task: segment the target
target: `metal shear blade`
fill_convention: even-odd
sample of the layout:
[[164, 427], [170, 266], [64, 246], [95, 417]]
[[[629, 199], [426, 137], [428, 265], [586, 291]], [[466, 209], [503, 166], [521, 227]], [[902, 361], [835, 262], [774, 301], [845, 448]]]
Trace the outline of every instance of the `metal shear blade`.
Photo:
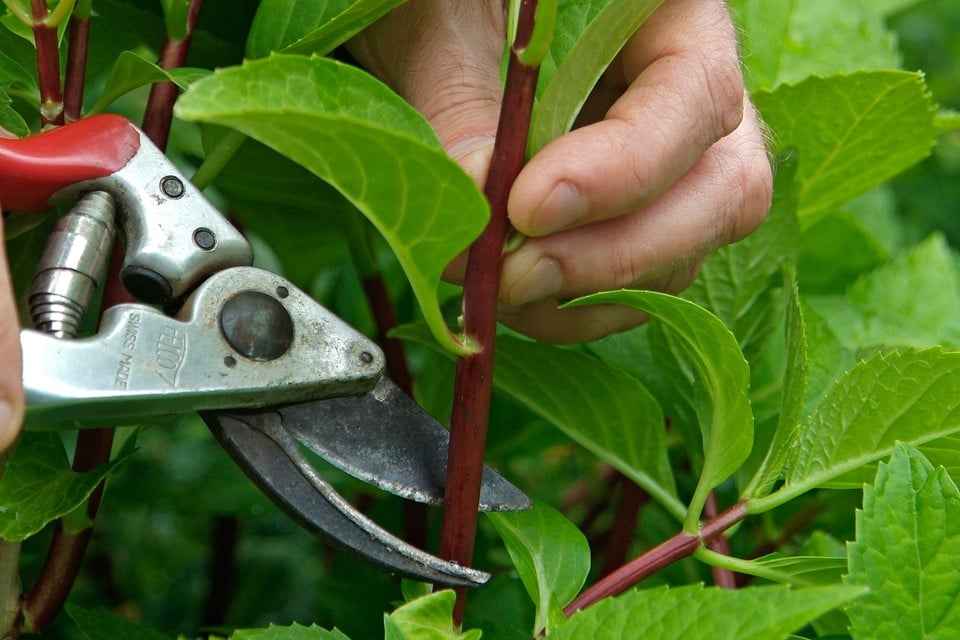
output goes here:
[[286, 428], [279, 412], [264, 412], [249, 414], [235, 414], [204, 412], [202, 416], [223, 447], [258, 486], [295, 520], [310, 531], [319, 532], [348, 551], [390, 571], [423, 580], [454, 586], [470, 587], [485, 583], [490, 576], [486, 573], [441, 560], [399, 539], [377, 525], [345, 501], [314, 469], [299, 449], [296, 439]]

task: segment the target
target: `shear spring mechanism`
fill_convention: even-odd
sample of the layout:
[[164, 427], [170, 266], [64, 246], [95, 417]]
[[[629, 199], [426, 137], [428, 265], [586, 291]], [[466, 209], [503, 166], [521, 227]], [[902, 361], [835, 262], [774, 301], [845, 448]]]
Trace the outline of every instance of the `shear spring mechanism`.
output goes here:
[[113, 198], [107, 192], [95, 191], [83, 196], [68, 214], [61, 218], [49, 239], [33, 280], [31, 294], [29, 298], [33, 322], [36, 329], [60, 338], [75, 338], [88, 306], [104, 275], [113, 235], [115, 206]]

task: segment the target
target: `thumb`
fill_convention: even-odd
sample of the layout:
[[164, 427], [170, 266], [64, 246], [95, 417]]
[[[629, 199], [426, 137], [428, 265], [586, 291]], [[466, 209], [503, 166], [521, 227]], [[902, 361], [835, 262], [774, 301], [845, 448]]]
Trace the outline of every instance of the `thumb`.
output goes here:
[[0, 452], [9, 448], [18, 436], [23, 418], [24, 402], [22, 383], [22, 358], [20, 341], [18, 316], [9, 272], [7, 267], [6, 248], [3, 240], [2, 214], [0, 217]]

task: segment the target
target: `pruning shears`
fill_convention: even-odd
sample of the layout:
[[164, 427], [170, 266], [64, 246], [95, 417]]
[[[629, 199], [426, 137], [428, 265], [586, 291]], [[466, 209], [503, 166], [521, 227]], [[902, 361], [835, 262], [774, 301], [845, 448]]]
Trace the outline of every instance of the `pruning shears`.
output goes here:
[[[447, 585], [474, 586], [489, 578], [485, 573], [436, 558], [390, 534], [350, 505], [318, 473], [308, 457], [308, 451], [368, 483], [402, 497], [434, 504], [443, 503], [448, 433], [384, 376], [385, 356], [373, 343], [282, 277], [252, 266], [251, 245], [135, 126], [120, 116], [99, 114], [22, 140], [0, 140], [0, 201], [5, 211], [41, 211], [60, 204], [73, 207], [58, 222], [38, 267], [30, 297], [34, 328], [20, 331], [29, 427], [125, 425], [175, 413], [198, 412], [217, 439], [261, 490], [304, 527], [393, 572]], [[95, 335], [76, 337], [86, 307], [103, 278], [115, 227], [125, 246], [120, 278], [137, 302], [120, 304], [105, 310]], [[482, 510], [520, 510], [530, 507], [530, 499], [491, 468], [484, 469], [480, 504]]]

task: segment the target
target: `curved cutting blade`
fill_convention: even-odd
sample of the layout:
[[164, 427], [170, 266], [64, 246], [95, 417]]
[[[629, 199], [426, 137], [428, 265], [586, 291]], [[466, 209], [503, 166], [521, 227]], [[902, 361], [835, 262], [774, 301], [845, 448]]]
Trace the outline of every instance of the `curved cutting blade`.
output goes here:
[[[284, 428], [296, 437], [302, 445], [336, 467], [367, 483], [404, 498], [435, 505], [443, 504], [446, 473], [449, 433], [386, 377], [381, 377], [375, 388], [366, 394], [290, 405], [278, 408]], [[526, 495], [491, 468], [484, 466], [480, 499], [480, 511], [515, 511], [529, 509], [533, 505]]]
[[384, 530], [355, 509], [318, 475], [300, 450], [296, 441], [281, 422], [280, 413], [229, 414], [217, 412], [205, 412], [202, 417], [224, 447], [253, 481], [276, 503], [305, 528], [330, 539], [349, 551], [387, 570], [420, 580], [459, 587], [473, 587], [484, 583], [489, 578], [488, 574], [440, 559], [410, 545]]

